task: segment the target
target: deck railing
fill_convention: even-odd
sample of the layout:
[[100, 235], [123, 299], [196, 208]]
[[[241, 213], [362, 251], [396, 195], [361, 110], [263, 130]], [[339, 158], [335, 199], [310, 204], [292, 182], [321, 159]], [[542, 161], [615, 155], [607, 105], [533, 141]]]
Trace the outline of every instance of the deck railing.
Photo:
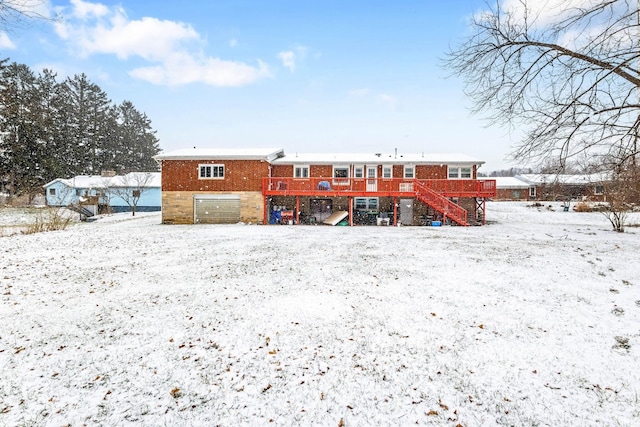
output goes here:
[[450, 179], [423, 180], [392, 178], [338, 178], [326, 177], [301, 179], [284, 177], [263, 178], [263, 195], [288, 195], [313, 196], [322, 195], [330, 197], [363, 195], [378, 196], [408, 196], [415, 195], [418, 184], [445, 196], [452, 197], [496, 197], [496, 180]]

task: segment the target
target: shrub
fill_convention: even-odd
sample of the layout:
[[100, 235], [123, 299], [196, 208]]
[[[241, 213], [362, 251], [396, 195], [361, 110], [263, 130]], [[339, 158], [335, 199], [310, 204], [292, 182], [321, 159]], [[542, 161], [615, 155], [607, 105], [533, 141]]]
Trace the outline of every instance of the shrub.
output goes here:
[[31, 234], [50, 231], [63, 230], [67, 228], [71, 221], [71, 217], [67, 215], [65, 210], [60, 208], [53, 209], [47, 209], [37, 215], [34, 222], [26, 227], [22, 232], [24, 234]]
[[574, 211], [579, 212], [591, 212], [594, 210], [593, 209], [588, 203], [584, 202], [578, 202], [574, 207]]

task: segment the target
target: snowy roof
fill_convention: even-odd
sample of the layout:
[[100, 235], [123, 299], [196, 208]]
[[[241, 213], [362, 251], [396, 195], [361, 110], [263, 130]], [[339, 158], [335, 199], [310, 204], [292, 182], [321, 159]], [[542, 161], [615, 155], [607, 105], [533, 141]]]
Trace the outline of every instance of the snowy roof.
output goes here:
[[496, 183], [496, 189], [519, 189], [530, 188], [531, 184], [520, 179], [516, 177], [496, 177], [490, 179], [495, 179]]
[[484, 161], [459, 153], [415, 153], [411, 154], [355, 153], [298, 153], [286, 155], [283, 149], [263, 148], [249, 149], [245, 148], [231, 149], [203, 149], [194, 148], [172, 151], [154, 156], [155, 161], [166, 160], [264, 160], [277, 164], [381, 164], [385, 163], [394, 164], [423, 164], [442, 165], [446, 164], [469, 165], [482, 165]]
[[485, 162], [467, 155], [456, 153], [422, 153], [400, 154], [366, 153], [294, 153], [296, 154], [286, 155], [273, 161], [274, 164], [367, 164], [429, 164], [442, 165], [446, 164], [469, 165], [479, 165]]
[[[79, 175], [69, 179], [59, 178], [54, 180], [44, 185], [45, 188], [50, 186], [57, 182], [61, 182], [68, 187], [73, 188], [92, 188], [115, 187], [138, 187], [141, 183], [145, 187], [161, 187], [161, 172], [131, 172], [123, 176], [117, 175], [112, 177], [97, 175]], [[148, 182], [144, 182], [144, 178], [150, 174], [150, 178]]]
[[249, 148], [225, 149], [214, 148], [200, 149], [195, 147], [190, 149], [184, 149], [172, 151], [154, 156], [155, 161], [164, 160], [201, 160], [214, 159], [219, 160], [264, 160], [271, 161], [276, 158], [284, 155], [283, 149], [275, 148], [257, 148], [253, 149]]
[[605, 173], [596, 173], [592, 174], [528, 174], [518, 175], [517, 178], [534, 185], [556, 184], [573, 185], [580, 185], [598, 183], [609, 180], [608, 179], [609, 174]]

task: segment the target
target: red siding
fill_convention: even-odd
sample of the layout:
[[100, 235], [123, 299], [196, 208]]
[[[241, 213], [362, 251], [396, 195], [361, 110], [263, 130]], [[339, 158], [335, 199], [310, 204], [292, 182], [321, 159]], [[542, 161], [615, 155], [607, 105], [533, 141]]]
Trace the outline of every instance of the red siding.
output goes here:
[[[262, 178], [268, 176], [269, 163], [257, 160], [162, 160], [162, 191], [262, 191]], [[221, 164], [225, 166], [225, 179], [198, 179], [199, 170], [197, 166], [201, 164]]]
[[446, 165], [416, 165], [416, 179], [447, 179], [447, 170], [448, 170]]
[[293, 165], [273, 165], [272, 168], [272, 177], [293, 177]]

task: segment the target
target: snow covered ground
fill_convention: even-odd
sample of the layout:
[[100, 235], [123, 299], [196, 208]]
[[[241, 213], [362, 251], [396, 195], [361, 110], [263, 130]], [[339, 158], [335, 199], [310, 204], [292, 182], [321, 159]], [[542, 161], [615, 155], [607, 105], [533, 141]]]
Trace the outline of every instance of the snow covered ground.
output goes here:
[[[496, 425], [639, 425], [640, 417], [640, 228], [629, 227], [626, 233], [614, 233], [603, 214], [553, 211], [520, 203], [488, 203], [489, 225], [482, 227], [386, 227], [161, 225], [159, 214], [109, 216], [92, 223], [78, 223], [64, 231], [0, 237], [0, 425], [56, 426], [75, 425], [316, 425], [320, 426], [409, 425], [491, 426]], [[629, 222], [640, 223], [637, 213]]]

